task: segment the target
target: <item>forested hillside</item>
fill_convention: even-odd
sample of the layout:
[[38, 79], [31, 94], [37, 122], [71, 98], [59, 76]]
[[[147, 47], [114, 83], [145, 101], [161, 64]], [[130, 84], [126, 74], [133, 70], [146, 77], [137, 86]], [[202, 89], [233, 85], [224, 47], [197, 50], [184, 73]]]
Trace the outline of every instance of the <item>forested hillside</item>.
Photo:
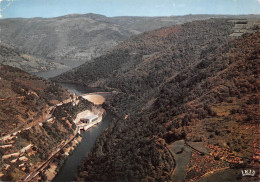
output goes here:
[[0, 70], [0, 103], [1, 101], [0, 110], [1, 134], [2, 135], [8, 134], [11, 131], [16, 128], [21, 128], [28, 124], [37, 120], [41, 120], [42, 116], [47, 114], [48, 107], [52, 106], [70, 97], [70, 93], [62, 88], [58, 85], [49, 81], [44, 80], [35, 76], [32, 76], [25, 72], [19, 69], [14, 67], [1, 65]]
[[44, 59], [27, 54], [16, 48], [7, 44], [0, 42], [0, 64], [8, 65], [11, 66], [16, 67], [28, 72], [33, 72], [51, 70], [61, 69], [66, 68], [66, 66], [62, 64], [59, 63], [49, 62]]
[[[131, 95], [123, 95], [127, 98], [118, 97], [111, 101], [112, 108], [116, 108], [116, 113], [120, 114], [126, 112], [130, 113], [127, 117], [116, 120], [113, 124], [99, 139], [94, 150], [81, 167], [78, 180], [110, 180], [114, 181], [129, 180], [174, 180], [173, 171], [176, 163], [166, 147], [171, 148], [177, 141], [184, 140], [189, 145], [193, 147], [188, 165], [183, 173], [186, 181], [198, 179], [208, 172], [213, 171], [209, 179], [215, 180], [214, 171], [224, 167], [228, 168], [221, 173], [222, 177], [230, 177], [233, 181], [240, 178], [240, 170], [227, 171], [229, 167], [236, 165], [256, 167], [258, 162], [259, 150], [258, 130], [257, 123], [259, 116], [259, 68], [260, 34], [256, 33], [226, 44], [210, 53], [192, 66], [180, 72], [164, 85], [158, 94], [154, 98], [155, 102], [146, 110], [136, 110], [133, 114], [127, 104], [122, 110], [123, 103], [119, 105], [119, 101], [129, 100], [139, 104], [133, 100]], [[177, 152], [181, 153], [189, 150], [184, 147]], [[176, 165], [181, 166], [180, 162]]]
[[[77, 180], [90, 180], [127, 181], [142, 180], [161, 181], [179, 179], [188, 181], [196, 179], [208, 180], [204, 178], [215, 180], [215, 172], [222, 168], [226, 168], [220, 174], [224, 179], [228, 177], [234, 180], [240, 178], [240, 170], [236, 170], [231, 166], [256, 166], [259, 154], [257, 136], [257, 118], [259, 118], [259, 97], [258, 90], [260, 38], [259, 32], [241, 37], [237, 40], [232, 40], [227, 37], [231, 32], [232, 25], [225, 20], [209, 20], [194, 22], [155, 31], [143, 34], [121, 44], [105, 55], [98, 58], [92, 63], [86, 64], [73, 71], [56, 78], [56, 80], [66, 80], [114, 89], [118, 93], [104, 105], [111, 109], [117, 116], [113, 123], [99, 138], [94, 149], [80, 168]], [[182, 176], [178, 176], [178, 168], [183, 165], [183, 161], [178, 160], [178, 156], [189, 154], [188, 161]], [[178, 142], [184, 142], [183, 146], [176, 152], [176, 146]], [[210, 175], [202, 176], [210, 171], [214, 171]]]
[[196, 63], [208, 55], [211, 51], [224, 44], [228, 41], [228, 36], [232, 31], [231, 29], [233, 25], [226, 20], [208, 20], [206, 21], [199, 21], [157, 30], [137, 36], [121, 44], [113, 49], [108, 53], [96, 59], [91, 63], [87, 63], [69, 72], [67, 72], [53, 79], [57, 81], [69, 81], [96, 87], [105, 87], [118, 89], [119, 94], [114, 101], [114, 106], [121, 108], [122, 112], [117, 112], [123, 115], [127, 112], [135, 112], [142, 107], [149, 107], [149, 104], [153, 102], [152, 96], [159, 91], [162, 86], [171, 79], [179, 72]]

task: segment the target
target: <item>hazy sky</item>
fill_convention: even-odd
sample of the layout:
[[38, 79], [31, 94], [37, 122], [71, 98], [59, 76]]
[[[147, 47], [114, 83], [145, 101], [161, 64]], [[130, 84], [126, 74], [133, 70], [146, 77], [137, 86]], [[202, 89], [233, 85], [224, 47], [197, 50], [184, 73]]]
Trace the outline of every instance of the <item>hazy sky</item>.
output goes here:
[[54, 17], [69, 14], [78, 13], [83, 14], [91, 12], [108, 16], [122, 16], [126, 15], [131, 16], [167, 16], [174, 15], [197, 14], [260, 14], [260, 0], [0, 0], [0, 15], [2, 18], [19, 17]]

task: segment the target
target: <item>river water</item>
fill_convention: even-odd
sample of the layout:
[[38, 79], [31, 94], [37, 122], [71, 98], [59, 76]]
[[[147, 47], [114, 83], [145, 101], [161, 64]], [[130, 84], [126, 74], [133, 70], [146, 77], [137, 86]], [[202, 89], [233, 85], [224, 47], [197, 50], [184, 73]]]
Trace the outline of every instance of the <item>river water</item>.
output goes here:
[[69, 91], [77, 94], [80, 95], [88, 93], [99, 92], [105, 92], [105, 89], [99, 88], [94, 88], [88, 87], [81, 85], [79, 85], [71, 83], [58, 83], [61, 85], [69, 90]]
[[69, 67], [67, 67], [62, 69], [46, 71], [38, 72], [31, 73], [34, 75], [45, 78], [46, 79], [57, 76], [67, 71], [71, 70], [71, 69], [79, 66], [83, 64], [86, 61], [76, 61], [66, 60], [62, 59], [64, 60], [56, 60], [56, 62], [64, 64]]
[[[107, 113], [103, 120], [97, 125], [82, 133], [82, 140], [81, 142], [73, 152], [65, 161], [59, 172], [53, 180], [54, 181], [74, 181], [77, 173], [77, 168], [83, 161], [85, 157], [86, 157], [93, 147], [98, 137], [109, 125], [112, 119], [112, 115], [108, 110]], [[61, 84], [65, 87], [72, 92], [76, 93], [81, 95], [86, 93], [99, 91], [101, 90], [90, 90], [86, 87], [73, 84]]]

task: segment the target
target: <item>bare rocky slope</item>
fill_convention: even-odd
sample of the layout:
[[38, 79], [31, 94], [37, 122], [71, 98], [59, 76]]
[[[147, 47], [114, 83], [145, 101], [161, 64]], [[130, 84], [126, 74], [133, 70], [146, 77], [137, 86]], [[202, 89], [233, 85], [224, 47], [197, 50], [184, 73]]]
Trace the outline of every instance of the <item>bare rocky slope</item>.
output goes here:
[[[52, 18], [34, 18], [26, 19], [22, 18], [6, 19], [0, 20], [0, 27], [1, 29], [0, 40], [19, 49], [25, 53], [40, 58], [44, 59], [42, 66], [44, 68], [46, 60], [50, 64], [55, 64], [60, 63], [68, 67], [56, 66], [55, 69], [65, 69], [67, 70], [101, 55], [119, 43], [134, 35], [147, 31], [182, 23], [189, 22], [195, 20], [208, 19], [214, 17], [226, 17], [228, 16], [207, 15], [193, 15], [181, 16], [159, 17], [106, 17], [101, 15], [91, 14], [75, 14]], [[45, 70], [41, 68], [37, 67], [31, 70], [25, 70], [32, 72]], [[23, 63], [17, 63], [13, 65], [23, 68]], [[256, 16], [241, 16], [241, 18], [252, 18]], [[34, 66], [35, 62], [33, 60], [30, 66]], [[52, 67], [46, 67], [47, 70], [51, 70]]]
[[68, 81], [107, 88], [116, 91], [113, 98], [105, 103], [105, 106], [113, 111], [116, 117], [112, 124], [99, 138], [92, 152], [87, 158], [80, 168], [77, 180], [96, 181], [214, 181], [219, 179], [226, 181], [248, 180], [248, 178], [242, 178], [240, 169], [247, 168], [257, 169], [257, 165], [259, 161], [259, 142], [257, 121], [259, 117], [259, 41], [259, 32], [244, 35], [237, 40], [231, 37], [234, 25], [231, 21], [219, 19], [212, 20], [198, 21], [161, 29], [136, 36], [120, 44], [106, 54], [69, 72], [53, 79], [57, 81]]

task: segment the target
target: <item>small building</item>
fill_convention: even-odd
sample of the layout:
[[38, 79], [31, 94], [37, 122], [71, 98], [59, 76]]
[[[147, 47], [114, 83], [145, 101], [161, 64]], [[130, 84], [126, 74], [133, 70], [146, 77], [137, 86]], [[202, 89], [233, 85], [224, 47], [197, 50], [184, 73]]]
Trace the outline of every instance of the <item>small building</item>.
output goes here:
[[18, 153], [7, 154], [9, 155], [4, 155], [3, 154], [2, 159], [7, 159], [11, 157], [18, 157], [20, 154], [20, 152], [16, 152]]
[[4, 175], [4, 173], [2, 172], [0, 172], [0, 177], [1, 179]]
[[55, 119], [51, 118], [47, 120], [47, 122], [51, 122]]
[[14, 159], [10, 161], [12, 164], [17, 162], [17, 159]]
[[23, 163], [18, 166], [21, 167], [25, 166], [25, 164]]
[[9, 148], [13, 146], [12, 144], [7, 144], [9, 145], [4, 145], [0, 146], [0, 148], [4, 148], [2, 149], [6, 148]]
[[3, 170], [7, 171], [9, 169], [10, 165], [8, 164], [4, 164]]
[[24, 156], [23, 156], [19, 158], [19, 160], [24, 162], [28, 161], [28, 158]]
[[30, 144], [20, 150], [22, 153], [23, 153], [29, 150], [32, 146], [32, 144]]
[[83, 123], [90, 123], [95, 121], [98, 120], [98, 115], [93, 115], [83, 118], [82, 118], [79, 120]]

